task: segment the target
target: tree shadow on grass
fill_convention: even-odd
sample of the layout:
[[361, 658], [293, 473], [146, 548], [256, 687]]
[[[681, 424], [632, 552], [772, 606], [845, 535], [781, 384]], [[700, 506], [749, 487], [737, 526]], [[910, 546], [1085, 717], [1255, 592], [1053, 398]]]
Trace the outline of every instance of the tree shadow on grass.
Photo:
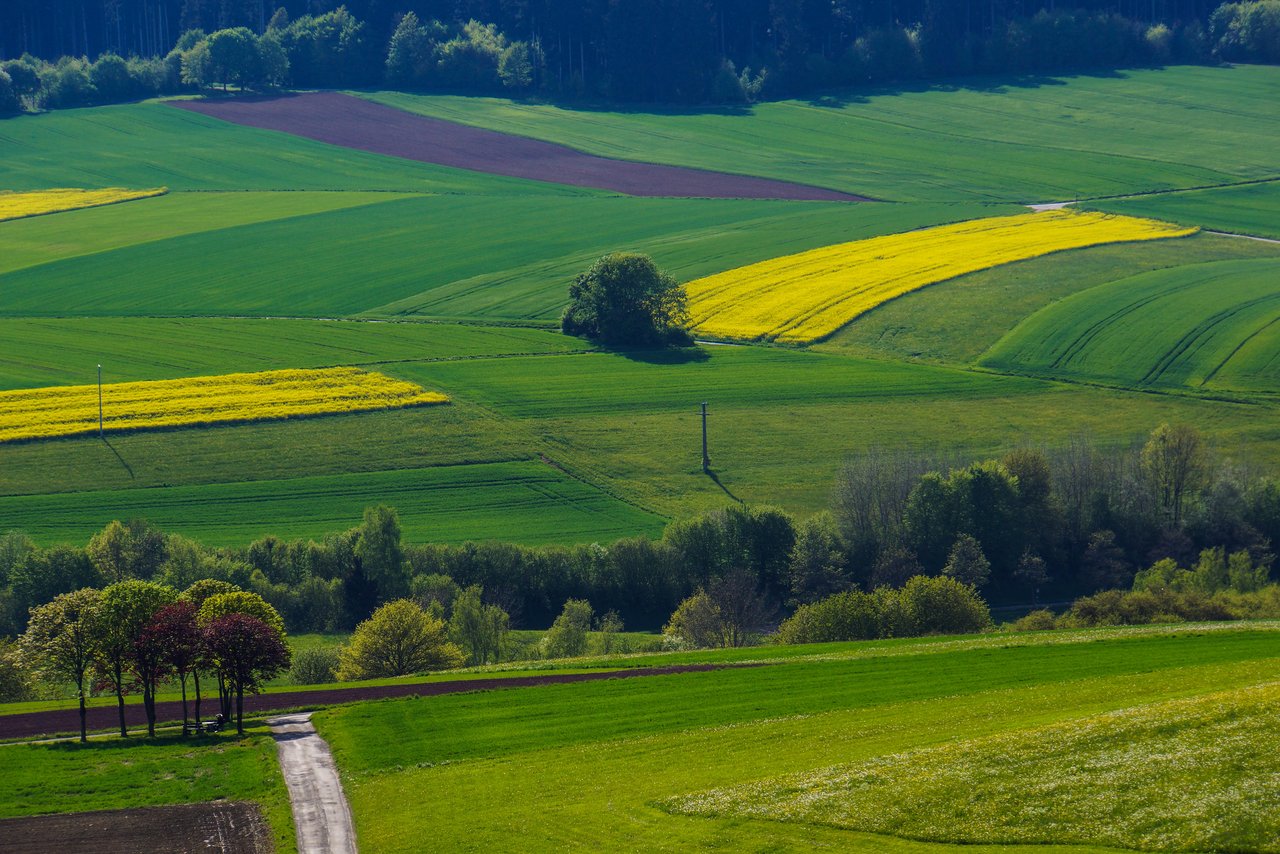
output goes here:
[[652, 349], [602, 348], [602, 352], [620, 356], [634, 362], [657, 365], [674, 365], [705, 362], [710, 359], [710, 355], [705, 348], [694, 346], [674, 348]]

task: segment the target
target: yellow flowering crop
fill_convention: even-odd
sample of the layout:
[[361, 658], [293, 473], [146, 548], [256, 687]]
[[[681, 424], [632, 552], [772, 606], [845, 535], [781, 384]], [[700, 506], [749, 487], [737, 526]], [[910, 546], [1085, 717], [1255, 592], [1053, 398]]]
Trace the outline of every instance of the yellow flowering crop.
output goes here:
[[859, 315], [910, 291], [967, 273], [1055, 252], [1100, 244], [1184, 236], [1197, 230], [1163, 222], [1104, 213], [1057, 210], [980, 219], [835, 245], [761, 262], [690, 282], [686, 286], [690, 316], [697, 333], [728, 338], [767, 339], [798, 343], [811, 342], [833, 333]]
[[[356, 368], [346, 367], [311, 370], [284, 370], [102, 385], [102, 396], [105, 430], [123, 430], [212, 424], [363, 411], [442, 403], [448, 400], [444, 394], [426, 391], [414, 384]], [[98, 429], [98, 388], [95, 384], [0, 392], [0, 442], [95, 433]]]
[[116, 188], [97, 190], [71, 189], [54, 189], [30, 192], [12, 192], [0, 191], [0, 221], [117, 203], [161, 195], [168, 191], [164, 188], [141, 190], [132, 190]]

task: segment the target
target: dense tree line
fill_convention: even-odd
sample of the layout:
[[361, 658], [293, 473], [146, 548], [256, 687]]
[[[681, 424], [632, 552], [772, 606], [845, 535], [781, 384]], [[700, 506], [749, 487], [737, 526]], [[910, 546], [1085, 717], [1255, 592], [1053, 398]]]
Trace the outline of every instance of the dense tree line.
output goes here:
[[[739, 103], [767, 97], [889, 81], [932, 80], [958, 75], [1056, 72], [1213, 59], [1274, 62], [1280, 57], [1280, 4], [1273, 0], [1216, 5], [1200, 0], [1081, 0], [1065, 7], [1029, 0], [573, 0], [353, 0], [344, 4], [308, 0], [15, 0], [0, 7], [0, 59], [10, 58], [0, 75], [0, 110], [105, 103], [217, 83], [255, 86], [281, 84], [302, 87], [375, 86], [458, 92], [539, 92], [559, 97], [651, 102]], [[195, 48], [203, 39], [224, 33], [220, 65]]]
[[[581, 600], [636, 627], [660, 627], [687, 598], [735, 582], [777, 614], [843, 591], [901, 587], [915, 576], [946, 576], [974, 587], [995, 604], [1058, 599], [1132, 585], [1137, 573], [1167, 559], [1191, 567], [1205, 548], [1246, 555], [1252, 567], [1269, 573], [1280, 528], [1280, 481], [1211, 454], [1200, 435], [1190, 427], [1161, 425], [1145, 441], [1127, 447], [1098, 447], [1082, 440], [1051, 450], [1020, 449], [993, 460], [965, 462], [904, 453], [871, 452], [849, 459], [837, 479], [830, 510], [799, 521], [776, 507], [734, 505], [670, 523], [661, 539], [629, 538], [606, 544], [530, 547], [507, 543], [405, 544], [394, 509], [369, 507], [360, 526], [315, 540], [284, 541], [269, 536], [241, 548], [210, 549], [182, 535], [166, 534], [142, 521], [113, 522], [82, 547], [62, 545], [41, 548], [19, 532], [0, 536], [0, 637], [24, 632], [30, 610], [71, 591], [137, 579], [183, 590], [204, 578], [233, 584], [268, 601], [291, 632], [349, 630], [387, 602], [406, 597], [437, 608], [436, 619], [461, 621], [454, 635], [551, 624], [567, 600]], [[492, 660], [492, 646], [457, 640], [474, 664]]]

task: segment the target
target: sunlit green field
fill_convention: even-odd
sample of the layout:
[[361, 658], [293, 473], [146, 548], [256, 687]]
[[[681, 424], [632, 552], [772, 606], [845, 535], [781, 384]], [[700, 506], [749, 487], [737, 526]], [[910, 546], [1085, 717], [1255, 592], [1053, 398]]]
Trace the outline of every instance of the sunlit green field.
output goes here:
[[[93, 383], [100, 363], [107, 382], [294, 367], [364, 365], [450, 394], [447, 408], [0, 445], [0, 529], [27, 528], [42, 542], [81, 541], [114, 516], [140, 515], [211, 542], [233, 544], [264, 534], [315, 536], [355, 524], [364, 504], [395, 504], [410, 539], [455, 541], [496, 536], [527, 542], [587, 542], [659, 531], [666, 520], [737, 500], [775, 504], [801, 516], [824, 507], [844, 457], [869, 448], [915, 448], [975, 457], [1087, 435], [1104, 444], [1128, 444], [1165, 420], [1194, 423], [1227, 455], [1266, 464], [1280, 459], [1275, 416], [1274, 305], [1262, 292], [1280, 245], [1213, 235], [1065, 252], [941, 282], [878, 307], [812, 350], [708, 346], [684, 354], [608, 353], [554, 331], [574, 275], [607, 250], [643, 250], [682, 280], [826, 244], [1018, 209], [1013, 203], [1230, 185], [1095, 203], [1215, 229], [1266, 234], [1276, 216], [1274, 182], [1280, 170], [1274, 149], [1276, 68], [1184, 68], [1054, 78], [970, 80], [932, 89], [863, 91], [742, 108], [687, 113], [582, 111], [500, 100], [377, 94], [371, 97], [418, 111], [567, 143], [597, 153], [799, 180], [892, 200], [873, 204], [636, 198], [414, 163], [238, 126], [154, 102], [59, 112], [0, 121], [0, 187], [169, 186], [166, 197], [0, 224], [0, 389]], [[1054, 349], [1085, 320], [1072, 307], [1109, 305], [1146, 281], [1173, 290], [1067, 362]], [[1213, 342], [1158, 368], [1194, 318], [1230, 312], [1244, 300], [1248, 310], [1214, 326]], [[708, 403], [712, 478], [701, 472], [699, 404]], [[1231, 287], [1179, 285], [1208, 270], [1234, 270]]]
[[[829, 645], [754, 668], [345, 706], [316, 714], [317, 726], [334, 747], [362, 845], [380, 851], [415, 851], [425, 824], [440, 847], [485, 850], [769, 850], [920, 851], [973, 850], [1106, 850], [1135, 843], [1134, 826], [1158, 824], [1169, 849], [1205, 850], [1220, 838], [1265, 851], [1280, 827], [1266, 804], [1280, 794], [1265, 759], [1272, 736], [1260, 704], [1273, 695], [1280, 651], [1274, 630], [1241, 630], [1059, 633], [996, 645], [986, 639], [922, 641], [907, 646]], [[922, 804], [919, 814], [897, 828], [853, 818], [867, 798]], [[962, 785], [980, 760], [990, 764], [977, 789], [1007, 798], [1007, 821], [990, 826], [992, 810]], [[781, 813], [800, 779], [820, 782], [817, 805]], [[1143, 759], [1172, 747], [1182, 759], [1157, 775]], [[840, 788], [845, 769], [864, 775], [871, 793]], [[1040, 833], [1019, 832], [1032, 815], [1053, 816]], [[1198, 743], [1209, 746], [1203, 763], [1182, 761]], [[1181, 809], [1192, 789], [1205, 809]], [[1097, 797], [1099, 788], [1120, 793], [1118, 802]], [[929, 769], [924, 779], [905, 772], [914, 766]], [[1116, 808], [1137, 800], [1143, 812]], [[972, 817], [968, 824], [947, 824], [952, 817]], [[871, 779], [860, 769], [886, 769]]]
[[600, 155], [702, 167], [799, 181], [898, 201], [973, 199], [1040, 202], [1235, 183], [1242, 180], [1277, 177], [1272, 141], [1280, 125], [1273, 103], [1278, 69], [1261, 65], [1227, 68], [1180, 67], [1060, 78], [977, 78], [919, 91], [888, 89], [833, 94], [823, 98], [760, 104], [743, 110], [688, 113], [583, 111], [496, 99], [378, 93], [366, 97], [424, 114], [562, 143]]

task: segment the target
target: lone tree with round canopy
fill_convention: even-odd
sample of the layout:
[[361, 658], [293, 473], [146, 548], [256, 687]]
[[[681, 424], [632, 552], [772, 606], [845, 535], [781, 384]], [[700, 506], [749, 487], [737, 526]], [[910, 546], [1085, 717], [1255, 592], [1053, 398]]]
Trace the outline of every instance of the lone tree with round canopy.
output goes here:
[[569, 289], [570, 303], [562, 317], [562, 331], [566, 334], [583, 337], [611, 346], [685, 346], [693, 342], [685, 327], [688, 322], [687, 299], [683, 286], [670, 275], [659, 270], [647, 255], [628, 253], [614, 253], [602, 257], [576, 279]]

